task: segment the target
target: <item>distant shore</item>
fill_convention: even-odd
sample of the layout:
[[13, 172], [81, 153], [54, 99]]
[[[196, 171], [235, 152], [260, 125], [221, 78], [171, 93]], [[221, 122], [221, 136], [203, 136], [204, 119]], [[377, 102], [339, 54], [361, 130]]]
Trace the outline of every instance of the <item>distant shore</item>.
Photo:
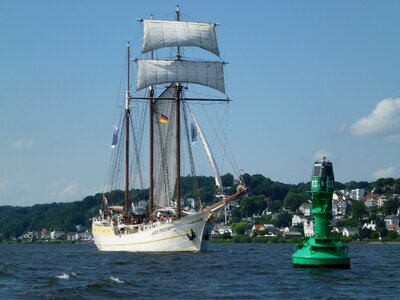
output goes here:
[[[281, 237], [276, 237], [272, 238], [268, 237], [252, 237], [240, 236], [236, 236], [230, 239], [216, 238], [210, 240], [210, 243], [292, 243], [294, 244], [303, 242], [304, 238], [290, 238], [292, 239]], [[360, 240], [362, 241], [347, 239], [349, 238], [343, 238], [338, 240], [344, 243], [349, 244], [355, 243], [358, 244], [383, 244], [381, 243], [390, 244], [395, 244], [400, 243], [400, 237], [393, 241], [387, 240]]]
[[0, 243], [1, 244], [90, 244], [94, 242], [92, 241], [81, 241], [61, 240], [35, 240], [31, 241], [27, 240], [2, 240]]
[[[294, 244], [303, 242], [303, 238], [288, 239], [283, 237], [276, 237], [272, 238], [268, 237], [254, 237], [240, 236], [236, 236], [230, 239], [218, 238], [214, 238], [209, 241], [211, 243], [268, 243], [272, 244], [277, 243], [289, 243]], [[31, 240], [33, 241], [25, 240], [1, 240], [0, 244], [91, 244], [95, 242], [91, 241], [86, 241], [56, 240]], [[394, 241], [382, 240], [361, 240], [363, 241], [341, 239], [340, 241], [347, 244], [400, 244], [400, 238]]]

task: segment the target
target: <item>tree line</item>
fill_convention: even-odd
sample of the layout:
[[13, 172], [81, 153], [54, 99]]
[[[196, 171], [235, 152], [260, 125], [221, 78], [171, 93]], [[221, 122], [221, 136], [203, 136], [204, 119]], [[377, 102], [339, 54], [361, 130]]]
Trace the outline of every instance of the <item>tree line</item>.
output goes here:
[[[57, 230], [67, 232], [75, 231], [77, 225], [81, 225], [89, 229], [91, 225], [91, 218], [101, 209], [103, 193], [85, 197], [84, 200], [67, 203], [38, 204], [28, 207], [0, 206], [0, 239], [7, 239], [20, 236], [27, 231], [41, 231], [43, 227], [50, 231]], [[260, 174], [251, 175], [246, 173], [242, 178], [248, 189], [247, 195], [239, 200], [239, 207], [232, 210], [231, 216], [233, 222], [238, 222], [242, 219], [260, 214], [267, 208], [272, 213], [280, 211], [284, 207], [294, 211], [304, 202], [310, 199], [306, 192], [310, 189], [310, 182], [295, 184], [287, 184], [272, 180]], [[191, 176], [181, 177], [183, 199], [200, 197], [204, 207], [214, 202], [217, 191], [213, 176], [198, 176], [196, 185], [194, 184]], [[335, 183], [335, 188], [340, 190], [347, 189], [364, 188], [368, 191], [389, 196], [393, 194], [400, 194], [400, 178], [381, 178], [374, 182], [363, 181], [359, 182], [352, 181], [343, 184], [339, 182]], [[221, 176], [225, 194], [233, 194], [236, 189], [233, 175], [229, 173]], [[128, 194], [131, 202], [148, 199], [149, 189], [140, 190], [134, 189]], [[123, 204], [124, 192], [118, 190], [107, 193], [108, 204]], [[284, 224], [290, 216], [280, 213], [278, 223]], [[193, 186], [198, 186], [196, 191], [193, 191]]]

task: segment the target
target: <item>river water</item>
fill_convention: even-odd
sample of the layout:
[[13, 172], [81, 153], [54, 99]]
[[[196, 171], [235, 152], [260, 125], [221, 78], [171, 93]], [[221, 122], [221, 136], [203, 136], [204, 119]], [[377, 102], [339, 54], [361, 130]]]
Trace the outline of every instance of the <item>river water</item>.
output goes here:
[[373, 299], [396, 298], [400, 296], [400, 281], [399, 262], [400, 244], [350, 244], [351, 270], [332, 269], [306, 269], [292, 268], [291, 259], [294, 249], [293, 244], [210, 244], [209, 251], [204, 253], [108, 253], [100, 252], [91, 244], [63, 245], [12, 245], [0, 244], [0, 299], [195, 299]]

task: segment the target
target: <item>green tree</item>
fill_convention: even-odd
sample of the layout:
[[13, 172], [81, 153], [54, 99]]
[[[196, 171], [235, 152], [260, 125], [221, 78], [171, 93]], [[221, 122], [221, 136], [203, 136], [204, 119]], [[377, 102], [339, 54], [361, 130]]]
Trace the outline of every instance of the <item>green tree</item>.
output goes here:
[[377, 228], [377, 230], [381, 237], [383, 238], [387, 236], [389, 232], [386, 228]]
[[393, 191], [395, 187], [395, 182], [394, 178], [379, 178], [374, 184], [375, 189], [375, 193], [381, 194], [384, 193], [393, 192]]
[[226, 174], [222, 176], [221, 175], [221, 179], [223, 187], [232, 187], [234, 183], [234, 176], [232, 174], [228, 173]]
[[364, 228], [359, 230], [359, 239], [361, 240], [365, 239], [369, 239], [371, 236], [372, 230], [367, 228]]
[[248, 229], [248, 225], [246, 221], [240, 221], [242, 222], [232, 224], [231, 226], [234, 233], [244, 235], [247, 229]]
[[398, 233], [394, 230], [390, 230], [389, 229], [388, 234], [387, 236], [388, 240], [393, 241], [397, 239], [398, 235]]
[[275, 213], [281, 211], [282, 207], [282, 202], [278, 200], [272, 200], [274, 201], [269, 201], [268, 204], [268, 209], [270, 212]]
[[375, 220], [375, 224], [377, 228], [385, 228], [386, 226], [386, 225], [383, 218], [381, 217], [377, 217]]
[[400, 199], [397, 197], [392, 197], [392, 198], [386, 201], [386, 202], [381, 209], [381, 212], [385, 215], [397, 214], [397, 210], [400, 206]]
[[250, 174], [246, 173], [242, 175], [242, 179], [244, 183], [247, 187], [250, 187], [252, 183], [252, 178]]
[[336, 181], [335, 180], [334, 185], [335, 190], [344, 190], [346, 189], [346, 185], [341, 183], [341, 182]]
[[261, 195], [257, 196], [251, 196], [241, 199], [240, 204], [240, 210], [243, 216], [247, 217], [251, 217], [255, 214], [260, 214], [266, 209], [267, 205], [267, 203], [265, 197]]
[[362, 189], [362, 188], [366, 189], [370, 189], [370, 184], [368, 182], [364, 181], [357, 182], [355, 181], [351, 181], [347, 183], [345, 183], [345, 188], [339, 188], [342, 189], [346, 189], [350, 190], [355, 189]]
[[399, 194], [400, 194], [400, 178], [397, 178], [394, 183], [394, 193]]
[[282, 212], [284, 213], [279, 214], [276, 220], [274, 225], [277, 227], [284, 227], [289, 226], [292, 220], [293, 215], [287, 212]]
[[288, 192], [286, 196], [283, 201], [285, 207], [291, 209], [293, 212], [297, 210], [303, 202], [306, 202], [308, 198], [308, 196], [304, 194], [299, 194], [292, 192]]
[[63, 230], [66, 231], [71, 232], [76, 231], [76, 226], [79, 225], [83, 225], [85, 222], [85, 217], [82, 211], [76, 211], [69, 214], [68, 215], [65, 219], [65, 221], [63, 225]]
[[354, 201], [352, 205], [352, 211], [351, 209], [352, 214], [352, 218], [356, 220], [362, 220], [364, 216], [366, 213], [366, 207], [363, 201]]

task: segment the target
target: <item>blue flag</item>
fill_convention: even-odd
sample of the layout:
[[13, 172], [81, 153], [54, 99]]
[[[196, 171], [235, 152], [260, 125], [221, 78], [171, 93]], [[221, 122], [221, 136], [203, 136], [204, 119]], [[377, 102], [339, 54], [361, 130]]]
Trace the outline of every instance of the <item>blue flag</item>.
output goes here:
[[118, 142], [118, 132], [119, 130], [117, 126], [114, 126], [113, 135], [111, 148], [115, 148]]

